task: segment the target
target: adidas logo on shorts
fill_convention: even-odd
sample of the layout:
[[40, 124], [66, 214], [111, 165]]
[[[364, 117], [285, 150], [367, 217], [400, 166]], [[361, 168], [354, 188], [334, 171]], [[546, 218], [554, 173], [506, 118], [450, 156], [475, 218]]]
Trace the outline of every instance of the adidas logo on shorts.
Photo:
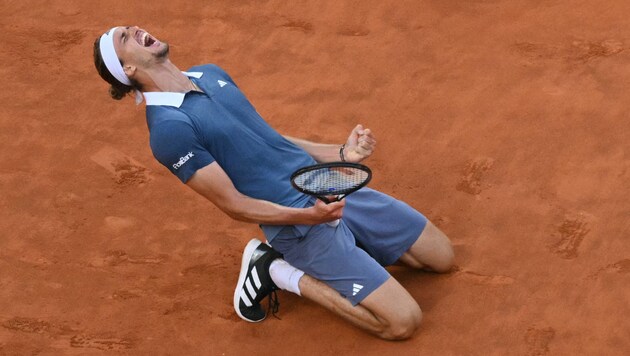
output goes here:
[[363, 286], [359, 284], [355, 283], [353, 285], [353, 294], [351, 295], [356, 296], [363, 288]]

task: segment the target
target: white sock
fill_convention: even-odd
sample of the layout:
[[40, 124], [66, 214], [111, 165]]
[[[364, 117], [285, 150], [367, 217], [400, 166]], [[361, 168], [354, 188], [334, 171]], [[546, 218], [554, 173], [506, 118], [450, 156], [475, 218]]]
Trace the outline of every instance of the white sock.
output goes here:
[[292, 266], [287, 262], [282, 259], [276, 259], [271, 264], [269, 270], [270, 275], [273, 281], [280, 289], [289, 291], [301, 296], [299, 285], [299, 281], [304, 274], [304, 272]]

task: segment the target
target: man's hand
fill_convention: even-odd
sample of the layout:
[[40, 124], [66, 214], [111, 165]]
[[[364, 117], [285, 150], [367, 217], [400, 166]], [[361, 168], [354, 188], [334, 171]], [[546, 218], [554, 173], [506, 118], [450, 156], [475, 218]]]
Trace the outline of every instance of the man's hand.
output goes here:
[[345, 200], [335, 201], [328, 204], [318, 199], [317, 199], [314, 205], [311, 209], [313, 209], [313, 224], [317, 224], [330, 222], [341, 218], [343, 213], [343, 208], [345, 205]]
[[376, 141], [370, 129], [364, 129], [360, 123], [351, 132], [346, 143], [343, 151], [344, 157], [346, 161], [356, 163], [360, 162], [372, 154], [376, 145]]

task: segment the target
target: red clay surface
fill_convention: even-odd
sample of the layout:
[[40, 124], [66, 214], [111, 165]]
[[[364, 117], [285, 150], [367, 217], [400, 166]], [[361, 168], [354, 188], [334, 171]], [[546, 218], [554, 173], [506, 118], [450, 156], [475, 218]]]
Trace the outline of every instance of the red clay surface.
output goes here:
[[[56, 0], [44, 2], [4, 0], [0, 6], [1, 57], [0, 165], [0, 355], [239, 355], [243, 354], [522, 355], [630, 355], [630, 249], [627, 242], [630, 231], [630, 175], [628, 113], [630, 5], [627, 1], [310, 1], [153, 1], [149, 2]], [[182, 68], [213, 61], [228, 71], [266, 119], [282, 133], [318, 141], [341, 143], [357, 122], [372, 128], [380, 142], [376, 154], [367, 162], [376, 174], [370, 186], [403, 199], [423, 212], [452, 238], [457, 256], [455, 271], [442, 276], [394, 268], [390, 271], [410, 291], [424, 311], [424, 324], [412, 340], [394, 343], [382, 341], [352, 327], [311, 302], [282, 292], [280, 320], [272, 318], [258, 325], [237, 319], [231, 304], [242, 248], [251, 237], [263, 237], [257, 226], [234, 222], [178, 181], [151, 157], [143, 107], [110, 99], [92, 64], [92, 41], [112, 25], [138, 24], [172, 45], [172, 60]]]

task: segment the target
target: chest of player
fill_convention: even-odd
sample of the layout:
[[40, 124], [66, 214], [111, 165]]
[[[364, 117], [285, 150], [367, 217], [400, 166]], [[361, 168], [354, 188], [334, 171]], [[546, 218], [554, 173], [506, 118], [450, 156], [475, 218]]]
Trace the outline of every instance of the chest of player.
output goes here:
[[238, 88], [233, 84], [220, 80], [202, 81], [196, 83], [204, 92], [192, 92], [188, 93], [182, 107], [184, 111], [195, 116], [204, 121], [210, 120], [216, 124], [227, 121], [236, 121], [245, 123], [249, 123], [253, 120], [258, 119], [258, 114], [255, 109], [248, 100]]
[[236, 139], [241, 140], [247, 139], [256, 141], [249, 144], [259, 143], [263, 140], [271, 139], [274, 133], [241, 91], [234, 84], [218, 79], [195, 82], [204, 92], [191, 92], [187, 93], [181, 108], [191, 119], [198, 133], [205, 142], [215, 144], [220, 143], [225, 144], [226, 140], [232, 141]]

